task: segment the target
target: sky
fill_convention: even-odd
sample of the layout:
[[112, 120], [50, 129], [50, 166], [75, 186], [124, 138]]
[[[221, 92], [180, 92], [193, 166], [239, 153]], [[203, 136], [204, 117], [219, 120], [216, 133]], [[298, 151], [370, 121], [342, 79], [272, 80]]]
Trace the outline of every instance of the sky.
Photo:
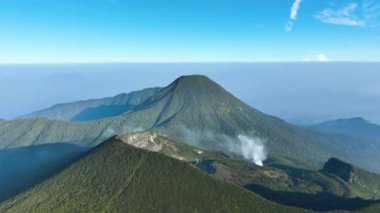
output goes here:
[[283, 62], [322, 61], [380, 61], [380, 2], [376, 0], [1, 0], [0, 13], [0, 64], [111, 62]]
[[55, 104], [87, 99], [114, 96], [118, 94], [156, 86], [165, 87], [181, 75], [198, 74], [203, 74], [208, 76], [240, 99], [256, 109], [281, 118], [293, 123], [305, 125], [338, 118], [362, 117], [372, 122], [380, 124], [380, 74], [379, 70], [380, 62], [374, 63], [335, 63], [303, 62], [305, 63], [181, 63], [109, 64], [75, 64], [53, 65], [0, 65], [0, 118], [11, 119]]

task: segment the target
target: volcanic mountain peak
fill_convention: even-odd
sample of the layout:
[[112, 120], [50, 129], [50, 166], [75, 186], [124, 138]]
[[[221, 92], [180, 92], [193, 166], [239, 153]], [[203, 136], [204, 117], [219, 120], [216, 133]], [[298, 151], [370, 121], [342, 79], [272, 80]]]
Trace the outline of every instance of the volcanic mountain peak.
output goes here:
[[141, 105], [136, 109], [145, 109], [158, 104], [162, 110], [167, 112], [169, 111], [173, 112], [182, 111], [191, 108], [194, 110], [210, 113], [212, 111], [216, 111], [220, 110], [229, 112], [237, 110], [241, 111], [245, 108], [252, 108], [247, 105], [235, 97], [218, 84], [205, 76], [199, 75], [192, 75], [188, 76], [181, 76], [169, 85], [158, 92]]

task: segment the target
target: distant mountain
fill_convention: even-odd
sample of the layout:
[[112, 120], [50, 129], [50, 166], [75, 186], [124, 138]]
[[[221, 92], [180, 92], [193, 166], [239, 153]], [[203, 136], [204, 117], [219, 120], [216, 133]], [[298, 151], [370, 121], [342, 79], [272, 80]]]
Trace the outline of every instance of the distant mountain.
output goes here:
[[283, 206], [266, 200], [252, 192], [216, 180], [185, 162], [157, 153], [135, 148], [116, 138], [112, 138], [92, 150], [84, 157], [57, 175], [12, 199], [0, 204], [0, 212], [48, 212], [52, 211], [75, 212], [191, 212], [263, 212], [267, 213], [274, 212], [308, 212], [304, 210]]
[[39, 183], [60, 171], [84, 153], [86, 149], [74, 145], [66, 144], [52, 144], [48, 145], [33, 146], [6, 150], [0, 150], [0, 202], [1, 202]]
[[353, 118], [349, 119], [340, 119], [328, 121], [315, 125], [311, 126], [311, 128], [317, 131], [324, 132], [332, 133], [341, 134], [367, 139], [375, 140], [380, 141], [380, 126], [372, 123], [362, 118]]
[[359, 139], [338, 135], [315, 132], [289, 124], [275, 117], [267, 115], [251, 107], [239, 100], [219, 85], [206, 77], [197, 75], [180, 77], [168, 86], [162, 89], [128, 112], [115, 116], [93, 121], [72, 123], [58, 120], [36, 119], [20, 119], [0, 124], [0, 148], [8, 148], [26, 146], [33, 144], [60, 143], [73, 143], [79, 145], [91, 147], [114, 135], [138, 130], [155, 129], [159, 130], [171, 138], [202, 148], [212, 150], [221, 150], [228, 153], [242, 154], [243, 144], [238, 135], [246, 135], [250, 141], [258, 141], [264, 144], [269, 156], [295, 163], [299, 166], [318, 168], [331, 157], [338, 157], [372, 171], [380, 172], [380, 165], [371, 163], [374, 159], [380, 161], [380, 148], [374, 148], [372, 144], [368, 145]]
[[117, 96], [99, 99], [94, 99], [83, 101], [79, 101], [70, 103], [58, 104], [48, 108], [40, 110], [24, 116], [19, 117], [22, 118], [39, 118], [58, 119], [68, 121], [85, 121], [99, 119], [120, 114], [132, 109], [143, 102], [148, 98], [160, 90], [160, 88], [149, 88], [142, 90], [129, 93], [125, 93], [117, 95]]

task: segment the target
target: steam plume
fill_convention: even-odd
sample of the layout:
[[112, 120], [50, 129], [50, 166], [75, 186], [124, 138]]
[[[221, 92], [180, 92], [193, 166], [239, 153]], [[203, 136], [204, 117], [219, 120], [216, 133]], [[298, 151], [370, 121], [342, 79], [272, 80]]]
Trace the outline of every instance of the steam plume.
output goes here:
[[219, 143], [212, 143], [216, 146], [211, 149], [216, 149], [224, 152], [241, 156], [259, 166], [263, 166], [263, 161], [267, 159], [267, 154], [265, 148], [265, 140], [257, 137], [249, 137], [245, 135], [238, 135], [238, 137], [233, 137], [223, 134], [214, 134], [213, 132], [206, 130], [192, 130], [181, 125], [180, 129], [185, 142], [193, 146], [196, 146], [202, 148], [209, 148], [211, 147], [204, 146], [203, 142], [208, 141], [219, 141]]
[[241, 144], [241, 150], [243, 157], [253, 162], [257, 165], [259, 166], [263, 166], [263, 162], [267, 157], [266, 150], [265, 152], [264, 142], [262, 139], [258, 138], [251, 138], [243, 135], [239, 135], [238, 138]]

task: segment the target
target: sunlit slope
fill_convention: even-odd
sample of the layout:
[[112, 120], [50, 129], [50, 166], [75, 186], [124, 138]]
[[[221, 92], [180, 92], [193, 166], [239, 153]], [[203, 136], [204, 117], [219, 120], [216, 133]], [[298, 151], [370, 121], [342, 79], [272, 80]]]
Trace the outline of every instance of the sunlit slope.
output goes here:
[[124, 142], [113, 138], [98, 146], [82, 159], [54, 177], [15, 198], [0, 205], [0, 211], [15, 212], [78, 212], [200, 212], [303, 212], [303, 210], [287, 207], [268, 201], [249, 191], [216, 180], [185, 162], [174, 159], [161, 154], [135, 148], [128, 145]]
[[35, 144], [62, 142], [74, 143], [86, 146], [94, 146], [110, 136], [135, 130], [158, 129], [172, 138], [204, 148], [229, 152], [230, 144], [236, 144], [237, 135], [242, 134], [252, 137], [257, 137], [266, 141], [266, 148], [270, 156], [295, 161], [307, 166], [320, 166], [331, 157], [338, 157], [344, 160], [370, 170], [380, 172], [380, 166], [370, 163], [374, 160], [380, 160], [379, 150], [374, 149], [363, 141], [339, 135], [312, 132], [289, 124], [275, 117], [267, 115], [251, 107], [239, 100], [216, 83], [204, 76], [185, 76], [178, 79], [149, 98], [132, 111], [114, 117], [88, 122], [72, 123], [60, 121], [52, 121], [44, 119], [22, 120], [11, 121], [0, 126], [0, 134], [1, 148], [24, 146]]

